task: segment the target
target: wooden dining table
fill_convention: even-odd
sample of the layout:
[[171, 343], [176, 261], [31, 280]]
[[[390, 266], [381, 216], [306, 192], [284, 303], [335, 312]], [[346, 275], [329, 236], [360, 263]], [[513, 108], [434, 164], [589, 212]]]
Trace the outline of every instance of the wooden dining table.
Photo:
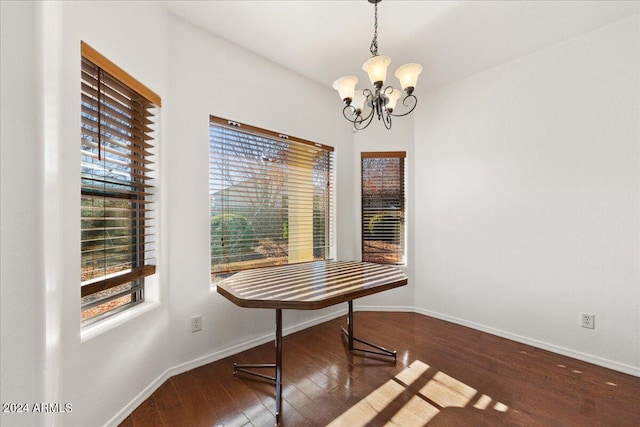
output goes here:
[[[323, 308], [344, 302], [348, 302], [347, 328], [340, 328], [345, 337], [349, 351], [386, 357], [395, 363], [396, 359], [396, 352], [358, 338], [354, 337], [353, 300], [362, 297], [406, 285], [408, 281], [406, 275], [399, 269], [393, 266], [353, 261], [340, 261], [326, 260], [252, 269], [238, 272], [217, 284], [217, 292], [240, 307], [275, 309], [275, 363], [245, 364], [234, 364], [234, 374], [243, 373], [275, 382], [276, 418], [276, 426], [281, 425], [282, 415], [282, 309], [310, 310]], [[254, 371], [258, 369], [275, 369], [275, 376], [270, 376]], [[365, 345], [367, 347], [355, 347], [355, 342]]]

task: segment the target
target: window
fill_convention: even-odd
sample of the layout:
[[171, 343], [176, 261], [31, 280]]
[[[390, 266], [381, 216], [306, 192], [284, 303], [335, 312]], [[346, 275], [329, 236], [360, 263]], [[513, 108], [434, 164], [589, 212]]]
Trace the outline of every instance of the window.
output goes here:
[[212, 116], [210, 122], [210, 214], [211, 278], [214, 283], [227, 273], [244, 269], [326, 259], [330, 258], [332, 239], [333, 148]]
[[155, 108], [160, 106], [160, 98], [85, 43], [82, 43], [81, 84], [81, 320], [86, 324], [144, 301], [144, 278], [155, 273], [154, 242], [155, 237], [153, 167], [154, 140], [153, 133]]
[[401, 265], [405, 265], [405, 164], [406, 152], [366, 152], [361, 154], [362, 205], [362, 260], [368, 262]]

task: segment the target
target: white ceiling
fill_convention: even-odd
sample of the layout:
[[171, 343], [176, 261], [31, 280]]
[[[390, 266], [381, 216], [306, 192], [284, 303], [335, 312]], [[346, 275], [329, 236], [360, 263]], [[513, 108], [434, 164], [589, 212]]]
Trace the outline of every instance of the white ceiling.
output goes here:
[[[635, 14], [640, 13], [640, 1], [422, 1], [384, 0], [378, 6], [378, 35], [379, 53], [392, 57], [390, 71], [407, 62], [419, 62], [425, 67], [417, 86], [420, 92], [435, 88]], [[361, 69], [362, 63], [371, 56], [369, 49], [373, 32], [374, 6], [365, 0], [335, 0], [331, 1], [299, 0], [266, 0], [252, 1], [237, 0], [233, 1], [160, 1], [173, 13], [235, 44], [273, 61], [329, 88], [334, 80], [343, 75], [356, 75], [360, 80], [359, 87], [369, 86], [367, 76]]]

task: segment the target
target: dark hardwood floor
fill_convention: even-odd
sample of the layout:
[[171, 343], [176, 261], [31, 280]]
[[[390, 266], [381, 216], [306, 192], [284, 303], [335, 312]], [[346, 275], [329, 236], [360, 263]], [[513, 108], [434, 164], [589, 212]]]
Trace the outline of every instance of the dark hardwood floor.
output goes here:
[[[283, 343], [283, 425], [287, 427], [308, 426], [502, 426], [640, 426], [640, 378], [607, 369], [467, 328], [414, 313], [356, 312], [355, 335], [399, 351], [397, 363], [350, 354], [339, 331], [344, 319], [336, 319], [285, 337]], [[122, 423], [122, 427], [161, 426], [274, 426], [274, 387], [266, 382], [231, 375], [233, 362], [253, 363], [274, 361], [274, 345], [270, 343], [170, 378]]]

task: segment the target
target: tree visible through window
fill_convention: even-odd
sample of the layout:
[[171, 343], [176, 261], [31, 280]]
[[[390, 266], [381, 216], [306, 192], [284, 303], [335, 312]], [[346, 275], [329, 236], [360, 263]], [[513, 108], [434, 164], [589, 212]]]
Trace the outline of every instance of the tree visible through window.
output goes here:
[[251, 268], [325, 259], [329, 258], [332, 241], [331, 209], [333, 148], [218, 118], [211, 117], [210, 130], [210, 214], [211, 272], [212, 282], [217, 282], [221, 274]]
[[153, 212], [153, 142], [154, 108], [160, 106], [160, 98], [86, 44], [82, 42], [81, 149], [81, 317], [84, 324], [144, 301], [144, 278], [155, 272], [154, 247], [155, 226]]
[[401, 265], [405, 265], [405, 164], [406, 152], [367, 152], [361, 154], [362, 222], [362, 260], [368, 262]]

